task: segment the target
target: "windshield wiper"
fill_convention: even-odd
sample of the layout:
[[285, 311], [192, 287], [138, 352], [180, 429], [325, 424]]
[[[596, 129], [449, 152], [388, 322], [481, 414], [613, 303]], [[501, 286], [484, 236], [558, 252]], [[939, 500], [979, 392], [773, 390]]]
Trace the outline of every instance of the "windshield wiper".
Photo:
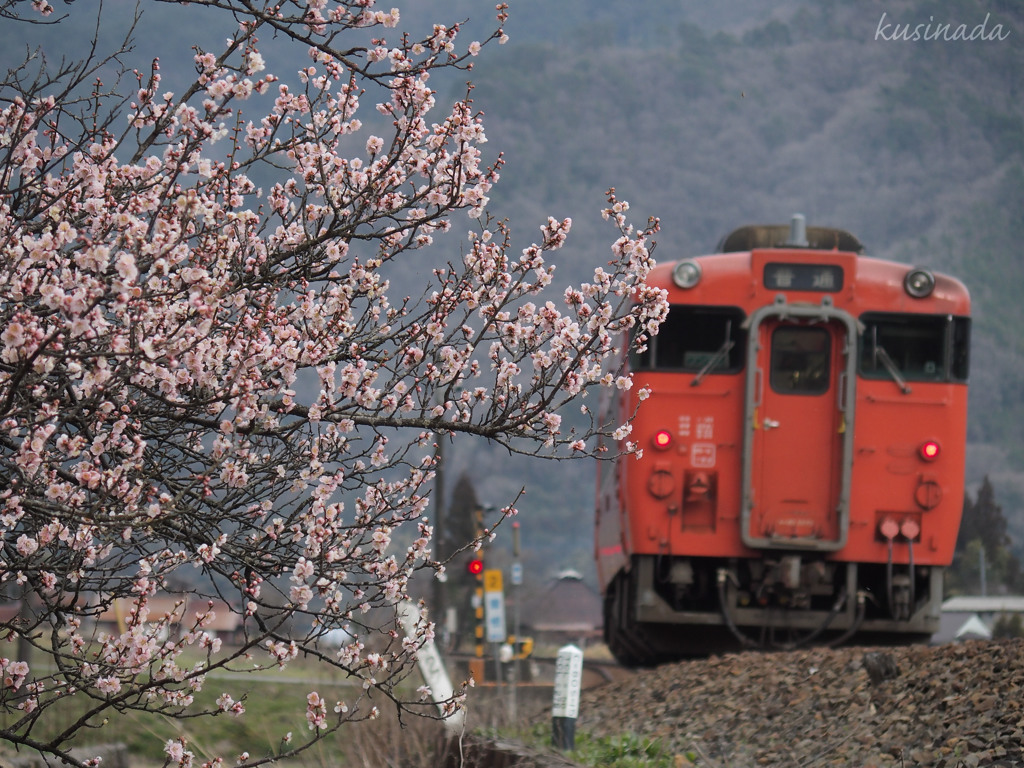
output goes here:
[[877, 340], [874, 343], [874, 365], [878, 365], [879, 360], [882, 360], [882, 365], [893, 379], [903, 394], [910, 394], [910, 389], [905, 380], [900, 374], [893, 359], [882, 345]]
[[732, 320], [726, 322], [726, 338], [722, 345], [701, 369], [696, 375], [690, 386], [698, 386], [701, 382], [704, 376], [711, 370], [718, 366], [727, 356], [735, 344], [731, 337], [731, 332]]

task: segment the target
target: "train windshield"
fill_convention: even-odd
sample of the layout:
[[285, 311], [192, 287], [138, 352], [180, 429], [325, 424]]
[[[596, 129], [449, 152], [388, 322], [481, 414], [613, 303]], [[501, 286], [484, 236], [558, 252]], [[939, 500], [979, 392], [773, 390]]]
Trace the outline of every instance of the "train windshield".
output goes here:
[[656, 336], [651, 337], [646, 351], [633, 357], [634, 370], [660, 370], [695, 373], [702, 376], [709, 373], [735, 373], [742, 370], [746, 332], [742, 327], [746, 315], [738, 308], [713, 306], [672, 305]]
[[970, 318], [939, 315], [868, 313], [859, 318], [864, 327], [860, 347], [860, 373], [864, 378], [894, 380], [903, 388], [906, 381], [927, 381], [932, 382], [967, 381]]

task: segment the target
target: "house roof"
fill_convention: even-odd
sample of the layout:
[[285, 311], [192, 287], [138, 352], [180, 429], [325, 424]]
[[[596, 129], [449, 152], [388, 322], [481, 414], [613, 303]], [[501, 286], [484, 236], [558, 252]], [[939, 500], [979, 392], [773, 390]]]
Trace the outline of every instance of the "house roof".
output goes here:
[[991, 639], [992, 634], [991, 631], [977, 615], [973, 615], [955, 632], [955, 638], [959, 640], [974, 638]]
[[[149, 609], [148, 620], [152, 623], [170, 616], [170, 623], [176, 625], [193, 624], [196, 620], [196, 616], [209, 610], [214, 611], [214, 618], [204, 623], [204, 628], [211, 631], [228, 632], [235, 631], [240, 626], [241, 618], [225, 601], [213, 601], [212, 605], [206, 600], [191, 598], [186, 601], [179, 597], [158, 595], [150, 598], [147, 604]], [[131, 601], [119, 598], [99, 616], [98, 621], [118, 625], [127, 616], [131, 609]]]
[[995, 596], [958, 596], [947, 599], [942, 606], [942, 612], [989, 613], [1024, 613], [1024, 596], [1008, 595], [997, 595]]
[[7, 601], [0, 603], [0, 622], [8, 623], [13, 621], [18, 615], [21, 609], [21, 601]]
[[602, 626], [602, 601], [600, 596], [580, 578], [578, 574], [567, 572], [560, 575], [542, 595], [526, 607], [527, 623], [536, 631], [584, 632], [591, 631]]

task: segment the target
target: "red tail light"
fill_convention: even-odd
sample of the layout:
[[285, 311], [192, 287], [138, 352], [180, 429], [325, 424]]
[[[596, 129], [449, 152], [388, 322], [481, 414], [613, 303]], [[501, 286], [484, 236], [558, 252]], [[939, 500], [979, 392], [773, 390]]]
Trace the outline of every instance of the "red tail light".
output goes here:
[[665, 450], [671, 446], [672, 442], [672, 434], [667, 430], [661, 430], [656, 432], [653, 438], [653, 444], [656, 449]]
[[926, 461], [933, 461], [938, 458], [941, 450], [938, 442], [933, 440], [928, 440], [919, 446], [919, 453], [922, 459]]

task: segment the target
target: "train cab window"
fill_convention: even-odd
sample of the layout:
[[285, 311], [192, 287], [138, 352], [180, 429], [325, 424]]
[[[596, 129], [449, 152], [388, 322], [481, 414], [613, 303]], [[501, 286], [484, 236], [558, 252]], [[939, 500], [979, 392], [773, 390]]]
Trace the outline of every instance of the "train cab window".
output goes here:
[[637, 370], [661, 370], [698, 373], [735, 373], [742, 370], [746, 332], [742, 327], [745, 317], [743, 312], [737, 308], [710, 306], [672, 305], [656, 336], [650, 338], [647, 351], [633, 357], [633, 367]]
[[937, 315], [868, 313], [861, 317], [864, 329], [860, 342], [860, 374], [866, 378], [891, 378], [895, 380], [940, 382], [953, 381], [966, 381], [968, 373], [969, 318]]
[[950, 372], [952, 381], [967, 382], [969, 370], [970, 328], [970, 319], [965, 317], [952, 317], [951, 321], [950, 336]]
[[831, 338], [828, 331], [823, 327], [781, 326], [773, 331], [771, 338], [770, 384], [773, 391], [783, 394], [817, 395], [827, 392], [830, 385]]

